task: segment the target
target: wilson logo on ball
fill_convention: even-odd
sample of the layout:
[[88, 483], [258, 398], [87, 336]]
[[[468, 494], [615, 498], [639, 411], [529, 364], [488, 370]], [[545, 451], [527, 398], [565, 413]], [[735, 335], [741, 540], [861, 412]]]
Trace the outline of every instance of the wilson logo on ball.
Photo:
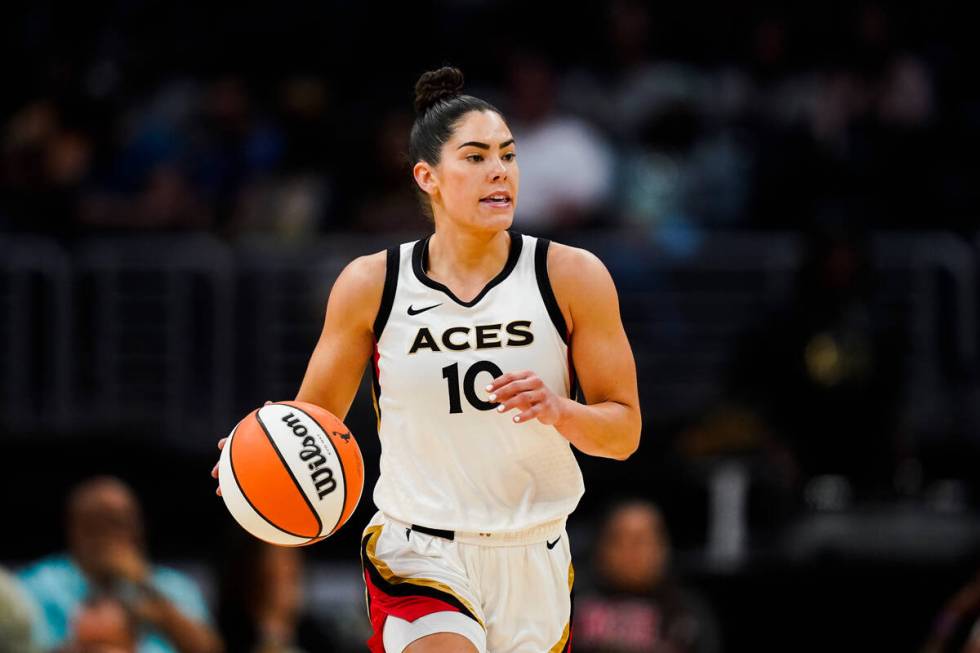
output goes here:
[[318, 498], [322, 500], [326, 496], [335, 490], [337, 485], [333, 475], [333, 470], [329, 468], [318, 469], [328, 461], [316, 443], [315, 439], [309, 435], [307, 429], [292, 412], [282, 417], [282, 421], [290, 427], [294, 435], [302, 439], [303, 448], [299, 453], [300, 459], [307, 463], [308, 469], [315, 472], [311, 475], [318, 493]]

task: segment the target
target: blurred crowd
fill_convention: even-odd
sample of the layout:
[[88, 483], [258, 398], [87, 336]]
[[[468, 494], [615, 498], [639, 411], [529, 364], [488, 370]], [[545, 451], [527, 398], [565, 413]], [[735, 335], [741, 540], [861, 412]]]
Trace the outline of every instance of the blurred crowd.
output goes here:
[[[405, 157], [413, 81], [424, 68], [450, 60], [469, 74], [469, 91], [498, 104], [516, 135], [523, 179], [518, 210], [520, 226], [535, 233], [574, 227], [631, 226], [675, 244], [699, 228], [796, 228], [827, 220], [849, 220], [876, 227], [944, 227], [970, 231], [980, 197], [970, 178], [970, 155], [980, 133], [976, 91], [956, 62], [974, 46], [967, 36], [960, 38], [955, 16], [912, 5], [807, 3], [746, 9], [695, 3], [686, 8], [657, 6], [635, 0], [617, 0], [574, 12], [505, 2], [444, 2], [420, 7], [387, 9], [390, 20], [381, 25], [366, 8], [286, 2], [227, 12], [153, 2], [112, 4], [97, 12], [37, 2], [16, 12], [1, 30], [19, 66], [8, 79], [0, 108], [0, 228], [69, 237], [105, 232], [203, 230], [230, 237], [256, 232], [290, 239], [334, 231], [382, 231], [421, 226]], [[381, 68], [365, 62], [377, 42], [412, 55]], [[488, 43], [481, 26], [508, 24], [507, 41]], [[552, 11], [563, 12], [564, 39], [552, 31]], [[479, 47], [470, 44], [469, 30], [482, 35]]]
[[197, 579], [175, 569], [151, 562], [139, 500], [128, 485], [114, 477], [93, 477], [76, 486], [67, 500], [66, 520], [67, 550], [27, 564], [13, 577], [5, 572], [0, 577], [0, 653], [54, 651], [61, 653], [218, 653], [222, 651], [249, 653], [288, 653], [342, 651], [327, 629], [309, 616], [311, 607], [303, 598], [303, 554], [297, 549], [273, 547], [238, 533], [223, 542], [220, 567], [213, 570], [215, 606], [209, 606]]
[[[264, 544], [239, 530], [214, 540], [215, 562], [191, 574], [152, 559], [140, 501], [128, 484], [112, 476], [94, 476], [76, 485], [67, 498], [65, 514], [66, 550], [8, 569], [0, 568], [0, 653], [323, 653], [362, 650], [370, 631], [366, 617], [344, 624], [349, 615], [316, 604], [314, 583], [331, 583], [331, 579], [309, 573], [308, 550]], [[575, 566], [572, 631], [576, 650], [585, 653], [718, 653], [726, 649], [724, 627], [710, 598], [675, 563], [669, 527], [659, 507], [645, 498], [620, 498], [609, 502], [594, 530], [578, 547], [581, 551]], [[907, 649], [923, 653], [974, 652], [980, 649], [980, 575], [938, 605], [932, 627], [918, 645], [906, 640]], [[347, 601], [361, 600], [352, 592]]]
[[[934, 516], [965, 524], [979, 448], [975, 445], [977, 365], [942, 343], [937, 378], [915, 379], [907, 323], [882, 316], [881, 281], [872, 270], [870, 231], [943, 229], [974, 239], [980, 202], [972, 154], [980, 145], [980, 94], [969, 67], [979, 43], [957, 8], [911, 3], [760, 3], [750, 8], [707, 2], [663, 4], [618, 0], [574, 8], [508, 0], [453, 0], [379, 8], [366, 3], [257, 2], [229, 9], [202, 3], [121, 0], [96, 6], [40, 1], [6, 9], [0, 32], [8, 54], [0, 103], [0, 234], [40, 234], [65, 242], [106, 234], [202, 232], [233, 240], [254, 235], [288, 242], [351, 232], [390, 233], [424, 229], [406, 158], [414, 79], [424, 70], [451, 62], [468, 74], [467, 90], [499, 106], [515, 134], [522, 175], [517, 228], [535, 234], [586, 233], [608, 227], [652, 241], [654, 249], [684, 257], [702, 230], [785, 230], [808, 233], [794, 287], [727, 352], [723, 395], [677, 424], [658, 424], [627, 472], [584, 461], [591, 489], [579, 517], [587, 524], [576, 568], [575, 650], [600, 653], [715, 653], [724, 647], [724, 616], [674, 562], [672, 541], [715, 562], [744, 562], [777, 537], [785, 545], [800, 514], [813, 518], [807, 541], [819, 557], [873, 529], [862, 508], [927, 498], [930, 510], [897, 513], [896, 527], [930, 525]], [[281, 653], [363, 649], [347, 640], [352, 629], [312, 615], [304, 550], [273, 548], [241, 536], [187, 546], [195, 555], [220, 550], [221, 561], [207, 566], [206, 582], [152, 560], [135, 492], [116, 478], [97, 477], [78, 485], [66, 500], [66, 552], [0, 571], [0, 652]], [[912, 610], [937, 612], [928, 633], [908, 646], [929, 653], [980, 650], [980, 577], [968, 581], [958, 569], [954, 582], [940, 579]], [[625, 255], [609, 262], [624, 295], [640, 296], [661, 282], [646, 262]], [[872, 555], [929, 535], [900, 530]], [[612, 488], [640, 498], [602, 506]], [[936, 549], [947, 571], [965, 556]], [[378, 51], [405, 53], [382, 66], [374, 63]], [[972, 541], [976, 533], [954, 531], [949, 542]], [[941, 320], [934, 341], [952, 340]], [[935, 289], [938, 313], [948, 298]], [[158, 540], [187, 538], [158, 531]], [[771, 593], [752, 586], [751, 599]]]
[[[362, 649], [360, 642], [346, 641], [337, 619], [325, 618], [305, 594], [311, 576], [304, 571], [304, 549], [270, 546], [238, 531], [221, 544], [221, 562], [202, 577], [211, 580], [211, 591], [205, 592], [195, 577], [151, 560], [139, 500], [127, 484], [115, 477], [100, 476], [87, 479], [74, 488], [66, 501], [66, 551], [26, 563], [14, 575], [0, 568], [0, 653], [321, 653]], [[612, 505], [592, 544], [592, 554], [580, 562], [576, 575], [575, 650], [600, 653], [718, 653], [721, 645], [718, 624], [709, 603], [672, 573], [669, 533], [659, 509], [648, 501], [633, 499]], [[366, 621], [353, 630], [366, 638]], [[215, 596], [210, 606], [204, 594]]]

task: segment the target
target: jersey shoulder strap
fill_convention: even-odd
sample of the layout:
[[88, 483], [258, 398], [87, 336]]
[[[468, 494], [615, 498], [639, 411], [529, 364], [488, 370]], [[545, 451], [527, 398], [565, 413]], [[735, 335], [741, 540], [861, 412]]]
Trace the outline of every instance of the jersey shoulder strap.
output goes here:
[[563, 341], [567, 346], [569, 335], [567, 325], [556, 298], [548, 275], [547, 262], [548, 250], [551, 243], [548, 239], [538, 237], [534, 255], [535, 276], [539, 291], [551, 320]]
[[400, 246], [395, 246], [387, 249], [386, 254], [386, 272], [381, 302], [373, 326], [375, 341], [379, 341], [391, 312], [397, 286], [400, 262]]

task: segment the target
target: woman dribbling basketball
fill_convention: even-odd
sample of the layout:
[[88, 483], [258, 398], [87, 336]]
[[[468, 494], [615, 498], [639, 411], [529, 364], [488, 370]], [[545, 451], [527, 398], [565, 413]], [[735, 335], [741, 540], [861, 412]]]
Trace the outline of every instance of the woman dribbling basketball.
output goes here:
[[[585, 489], [570, 445], [589, 455], [625, 459], [638, 447], [641, 424], [634, 361], [621, 321], [614, 283], [601, 261], [587, 252], [511, 231], [519, 188], [518, 147], [499, 110], [482, 100], [462, 94], [462, 73], [451, 67], [423, 74], [416, 86], [416, 118], [409, 145], [414, 177], [435, 230], [429, 237], [353, 261], [336, 280], [328, 302], [324, 327], [296, 399], [321, 406], [344, 419], [367, 361], [372, 369], [382, 451], [374, 498], [378, 511], [362, 538], [362, 557], [373, 636], [369, 643], [372, 652], [534, 652], [569, 650], [572, 570], [565, 523]], [[573, 400], [580, 388], [588, 404]]]

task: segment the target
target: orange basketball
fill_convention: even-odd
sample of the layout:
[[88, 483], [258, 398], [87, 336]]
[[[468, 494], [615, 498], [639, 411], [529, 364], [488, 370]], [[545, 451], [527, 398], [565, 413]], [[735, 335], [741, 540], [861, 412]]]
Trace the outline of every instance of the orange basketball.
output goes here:
[[239, 524], [254, 536], [274, 544], [290, 546], [307, 545], [330, 536], [348, 520], [358, 503], [363, 489], [364, 467], [359, 447], [347, 427], [334, 415], [316, 405], [297, 401], [285, 401], [266, 405], [251, 412], [235, 426], [221, 454], [219, 462], [219, 482], [225, 505]]

